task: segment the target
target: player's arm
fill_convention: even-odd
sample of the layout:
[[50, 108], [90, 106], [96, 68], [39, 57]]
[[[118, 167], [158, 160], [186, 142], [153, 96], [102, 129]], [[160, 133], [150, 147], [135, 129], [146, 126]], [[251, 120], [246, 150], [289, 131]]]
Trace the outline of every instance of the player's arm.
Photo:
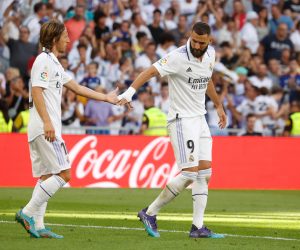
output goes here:
[[122, 94], [118, 96], [119, 100], [117, 103], [119, 105], [123, 105], [127, 103], [130, 103], [132, 99], [132, 97], [135, 93], [142, 85], [148, 81], [153, 77], [158, 76], [159, 74], [158, 70], [153, 65], [142, 72], [141, 72], [128, 89]]
[[44, 133], [45, 139], [51, 142], [55, 140], [55, 130], [53, 126], [45, 104], [44, 98], [42, 92], [43, 94], [43, 88], [41, 87], [33, 86], [32, 89], [31, 94], [32, 92], [32, 97], [35, 107], [36, 108], [39, 115], [43, 122], [44, 126]]
[[93, 99], [100, 101], [109, 102], [109, 103], [116, 104], [118, 100], [117, 95], [117, 93], [118, 89], [116, 89], [111, 92], [107, 94], [100, 93], [86, 87], [78, 84], [76, 81], [72, 80], [70, 80], [70, 81], [63, 85], [66, 87], [70, 89], [76, 93], [77, 94], [88, 98]]
[[225, 128], [226, 124], [226, 115], [223, 108], [222, 104], [218, 95], [216, 92], [214, 85], [212, 80], [210, 80], [208, 84], [207, 91], [206, 89], [206, 94], [207, 94], [214, 104], [216, 108], [219, 118], [219, 126], [221, 129]]

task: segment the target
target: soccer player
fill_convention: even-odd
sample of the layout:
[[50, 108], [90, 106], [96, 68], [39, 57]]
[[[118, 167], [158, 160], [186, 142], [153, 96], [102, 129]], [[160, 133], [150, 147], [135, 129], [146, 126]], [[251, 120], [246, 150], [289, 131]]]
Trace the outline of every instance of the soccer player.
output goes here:
[[149, 235], [155, 237], [159, 237], [160, 235], [157, 229], [156, 216], [162, 207], [170, 202], [182, 191], [192, 183], [193, 215], [193, 222], [189, 236], [192, 238], [222, 238], [225, 236], [214, 233], [203, 225], [204, 212], [206, 207], [208, 194], [208, 183], [211, 177], [212, 172], [211, 168], [212, 154], [212, 138], [206, 121], [204, 116], [206, 112], [205, 107], [205, 93], [212, 100], [216, 108], [219, 118], [219, 126], [222, 130], [226, 125], [226, 116], [223, 108], [215, 89], [211, 78], [215, 61], [215, 49], [209, 45], [211, 29], [206, 23], [198, 22], [193, 25], [191, 34], [187, 44], [171, 52], [165, 57], [161, 59], [140, 74], [128, 89], [122, 94], [118, 96], [119, 100], [117, 104], [121, 105], [130, 103], [135, 92], [139, 88], [152, 77], [160, 75], [162, 77], [167, 76], [170, 93], [170, 106], [168, 116], [168, 129], [177, 164], [181, 171], [164, 189], [156, 199], [149, 206], [138, 213], [140, 219]]
[[70, 76], [66, 74], [57, 57], [61, 54], [65, 53], [67, 46], [70, 41], [64, 24], [58, 21], [51, 21], [42, 25], [40, 33], [40, 43], [43, 47], [42, 53], [38, 55], [34, 63], [31, 71], [29, 104], [30, 116], [28, 127], [28, 137], [33, 176], [39, 178], [33, 192], [32, 197], [28, 204], [22, 209], [17, 212], [16, 219], [27, 231], [32, 237], [39, 238], [63, 238], [63, 236], [54, 233], [49, 229], [44, 226], [44, 217], [48, 200], [62, 187], [71, 179], [70, 164], [66, 147], [61, 135], [61, 108], [62, 88], [64, 86], [78, 94], [86, 97], [115, 104], [118, 100], [116, 93], [117, 89], [106, 95], [92, 90], [76, 83]]

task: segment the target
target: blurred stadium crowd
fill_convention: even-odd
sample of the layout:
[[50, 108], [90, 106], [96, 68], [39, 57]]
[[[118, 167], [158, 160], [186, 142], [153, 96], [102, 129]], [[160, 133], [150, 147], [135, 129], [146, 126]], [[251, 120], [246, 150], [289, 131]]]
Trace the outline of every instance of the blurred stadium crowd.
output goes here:
[[[192, 24], [197, 21], [207, 22], [212, 28], [212, 45], [216, 48], [217, 60], [212, 78], [224, 105], [228, 118], [228, 127], [222, 131], [218, 129], [218, 117], [212, 102], [207, 100], [207, 119], [213, 135], [225, 135], [238, 134], [275, 136], [276, 135], [300, 135], [300, 0], [199, 0], [66, 0], [62, 1], [54, 0], [1, 0], [0, 5], [0, 132], [14, 131], [25, 132], [28, 118], [28, 87], [30, 71], [36, 56], [41, 50], [38, 45], [39, 31], [42, 23], [52, 19], [57, 19], [64, 22], [69, 34], [70, 42], [67, 54], [60, 57], [60, 62], [67, 72], [81, 84], [100, 92], [108, 92], [119, 86], [120, 92], [128, 87], [140, 72], [175, 48], [186, 44]], [[154, 106], [167, 114], [169, 102], [167, 81], [163, 79], [151, 79], [137, 94], [133, 104], [134, 109], [129, 111], [125, 108], [82, 98], [67, 90], [63, 93], [62, 110], [62, 122], [66, 129], [88, 127], [84, 132], [106, 134], [139, 134], [145, 120], [143, 116], [145, 109]]]

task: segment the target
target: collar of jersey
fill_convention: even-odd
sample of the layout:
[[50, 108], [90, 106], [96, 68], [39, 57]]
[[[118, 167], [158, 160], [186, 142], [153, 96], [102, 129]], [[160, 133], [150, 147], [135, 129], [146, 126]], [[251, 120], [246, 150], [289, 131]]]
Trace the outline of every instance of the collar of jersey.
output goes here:
[[59, 63], [59, 62], [56, 56], [49, 50], [44, 47], [42, 49], [43, 53], [44, 52], [51, 56], [51, 58], [52, 58], [54, 62]]
[[206, 57], [208, 54], [207, 50], [206, 53], [203, 55], [202, 60], [203, 61], [201, 61], [192, 55], [192, 54], [190, 50], [190, 38], [189, 38], [186, 45], [187, 49], [187, 55], [189, 60], [191, 61], [200, 62], [200, 63], [204, 62], [205, 59], [206, 61]]

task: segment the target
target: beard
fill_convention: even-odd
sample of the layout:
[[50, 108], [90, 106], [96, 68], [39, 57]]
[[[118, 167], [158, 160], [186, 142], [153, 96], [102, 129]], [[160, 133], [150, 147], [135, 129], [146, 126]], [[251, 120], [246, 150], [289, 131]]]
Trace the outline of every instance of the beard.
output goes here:
[[191, 42], [190, 44], [190, 50], [192, 54], [195, 58], [199, 58], [203, 56], [207, 50], [208, 48], [208, 44], [207, 47], [202, 50], [200, 49], [196, 49], [192, 47]]

